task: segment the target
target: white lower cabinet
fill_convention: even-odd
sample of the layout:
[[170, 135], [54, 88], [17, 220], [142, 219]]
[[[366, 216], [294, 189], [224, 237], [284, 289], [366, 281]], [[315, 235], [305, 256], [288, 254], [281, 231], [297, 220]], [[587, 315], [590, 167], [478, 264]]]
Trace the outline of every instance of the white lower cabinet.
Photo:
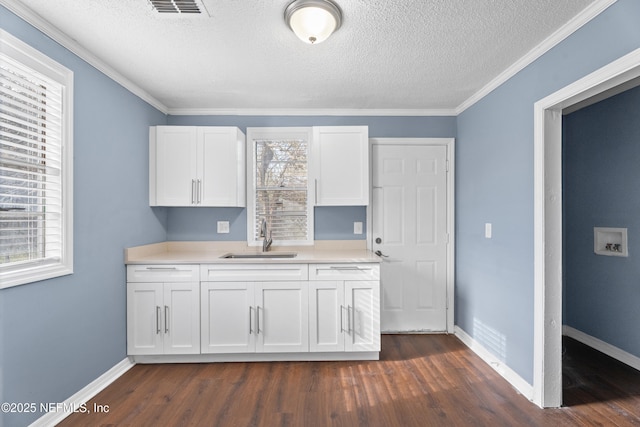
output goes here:
[[250, 264], [239, 265], [229, 264], [203, 265], [201, 271], [202, 353], [281, 353], [308, 352], [308, 266], [304, 264], [280, 265]]
[[376, 360], [380, 351], [379, 292], [379, 264], [239, 264], [223, 264], [183, 265], [127, 265], [127, 350], [137, 363], [283, 360]]
[[380, 297], [379, 274], [379, 266], [374, 264], [344, 265], [312, 264], [309, 269], [310, 352], [332, 352], [337, 351], [358, 352], [380, 351], [380, 331], [379, 308]]
[[127, 266], [127, 352], [131, 355], [194, 354], [200, 353], [200, 330], [199, 285], [196, 266]]
[[307, 286], [306, 282], [239, 282], [201, 282], [201, 303], [202, 321], [201, 325], [202, 343], [202, 353], [287, 353], [308, 351], [308, 335]]
[[255, 352], [256, 335], [254, 331], [255, 306], [254, 301], [254, 288], [251, 283], [239, 282], [201, 282], [201, 353], [242, 353]]
[[273, 283], [254, 283], [256, 294], [256, 351], [262, 353], [272, 353], [309, 352], [308, 331], [308, 287], [307, 282], [277, 282]]

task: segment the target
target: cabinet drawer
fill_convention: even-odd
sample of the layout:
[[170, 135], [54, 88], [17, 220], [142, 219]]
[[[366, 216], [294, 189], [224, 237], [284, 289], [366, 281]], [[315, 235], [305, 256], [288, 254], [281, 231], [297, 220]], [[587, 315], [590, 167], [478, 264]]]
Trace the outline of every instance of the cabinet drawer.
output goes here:
[[305, 264], [280, 264], [276, 265], [258, 264], [211, 264], [201, 266], [201, 281], [304, 281], [308, 280], [308, 266]]
[[379, 265], [372, 263], [363, 263], [361, 264], [313, 264], [309, 265], [309, 280], [317, 281], [318, 280], [379, 280]]
[[127, 265], [127, 282], [186, 282], [199, 281], [199, 265], [168, 265], [157, 264], [153, 265]]

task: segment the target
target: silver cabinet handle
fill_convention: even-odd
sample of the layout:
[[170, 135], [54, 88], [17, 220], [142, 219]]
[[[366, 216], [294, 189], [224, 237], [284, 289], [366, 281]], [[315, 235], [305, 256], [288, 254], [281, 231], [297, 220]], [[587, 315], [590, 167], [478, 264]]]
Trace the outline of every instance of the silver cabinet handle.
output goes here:
[[192, 183], [191, 188], [192, 194], [191, 203], [194, 204], [195, 204], [195, 179], [192, 179]]
[[249, 307], [249, 334], [250, 336], [253, 332], [252, 325], [252, 313], [253, 309], [250, 305]]
[[164, 307], [165, 311], [165, 333], [168, 333], [169, 331], [169, 308], [166, 304]]
[[344, 332], [345, 331], [344, 328], [343, 316], [344, 310], [345, 309], [343, 305], [340, 305], [340, 332]]
[[350, 335], [352, 331], [352, 308], [350, 305], [347, 307], [348, 317], [348, 329], [347, 331]]
[[161, 314], [160, 311], [161, 310], [160, 306], [156, 306], [156, 334], [160, 334], [161, 330], [160, 327], [160, 323], [159, 318]]
[[372, 269], [370, 268], [363, 268], [356, 266], [332, 266], [329, 268], [333, 270], [344, 271], [368, 271]]
[[314, 181], [314, 188], [315, 200], [314, 204], [317, 205], [318, 203], [318, 181], [316, 178]]
[[260, 332], [260, 306], [257, 306], [256, 309], [256, 334], [259, 334]]
[[177, 270], [177, 267], [146, 267], [146, 270]]
[[201, 185], [201, 181], [199, 178], [197, 181], [197, 204], [201, 204], [201, 195], [202, 197], [201, 191], [202, 193]]

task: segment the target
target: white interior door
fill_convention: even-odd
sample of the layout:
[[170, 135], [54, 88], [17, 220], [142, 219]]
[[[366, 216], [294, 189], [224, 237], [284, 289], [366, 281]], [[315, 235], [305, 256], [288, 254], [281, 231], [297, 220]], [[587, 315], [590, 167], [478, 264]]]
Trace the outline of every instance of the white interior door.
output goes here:
[[435, 331], [447, 331], [448, 250], [447, 149], [446, 145], [421, 145], [373, 144], [373, 175], [372, 248], [384, 255], [381, 271], [381, 328], [383, 332]]

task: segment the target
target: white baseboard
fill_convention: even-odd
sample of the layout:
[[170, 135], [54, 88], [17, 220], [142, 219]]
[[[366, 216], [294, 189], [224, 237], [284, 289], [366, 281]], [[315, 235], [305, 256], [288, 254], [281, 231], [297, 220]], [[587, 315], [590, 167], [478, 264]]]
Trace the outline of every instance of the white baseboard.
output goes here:
[[454, 334], [468, 347], [486, 363], [500, 375], [520, 393], [529, 400], [533, 401], [533, 386], [531, 385], [503, 362], [498, 359], [481, 344], [476, 341], [457, 325], [454, 328]]
[[621, 349], [592, 336], [566, 325], [563, 325], [563, 334], [599, 351], [619, 361], [632, 367], [637, 370], [640, 370], [640, 358]]
[[35, 421], [28, 427], [46, 427], [55, 425], [73, 413], [72, 408], [82, 408], [88, 401], [121, 376], [136, 364], [126, 358], [120, 362], [96, 379], [76, 393], [60, 404], [59, 410], [46, 413], [46, 414]]

